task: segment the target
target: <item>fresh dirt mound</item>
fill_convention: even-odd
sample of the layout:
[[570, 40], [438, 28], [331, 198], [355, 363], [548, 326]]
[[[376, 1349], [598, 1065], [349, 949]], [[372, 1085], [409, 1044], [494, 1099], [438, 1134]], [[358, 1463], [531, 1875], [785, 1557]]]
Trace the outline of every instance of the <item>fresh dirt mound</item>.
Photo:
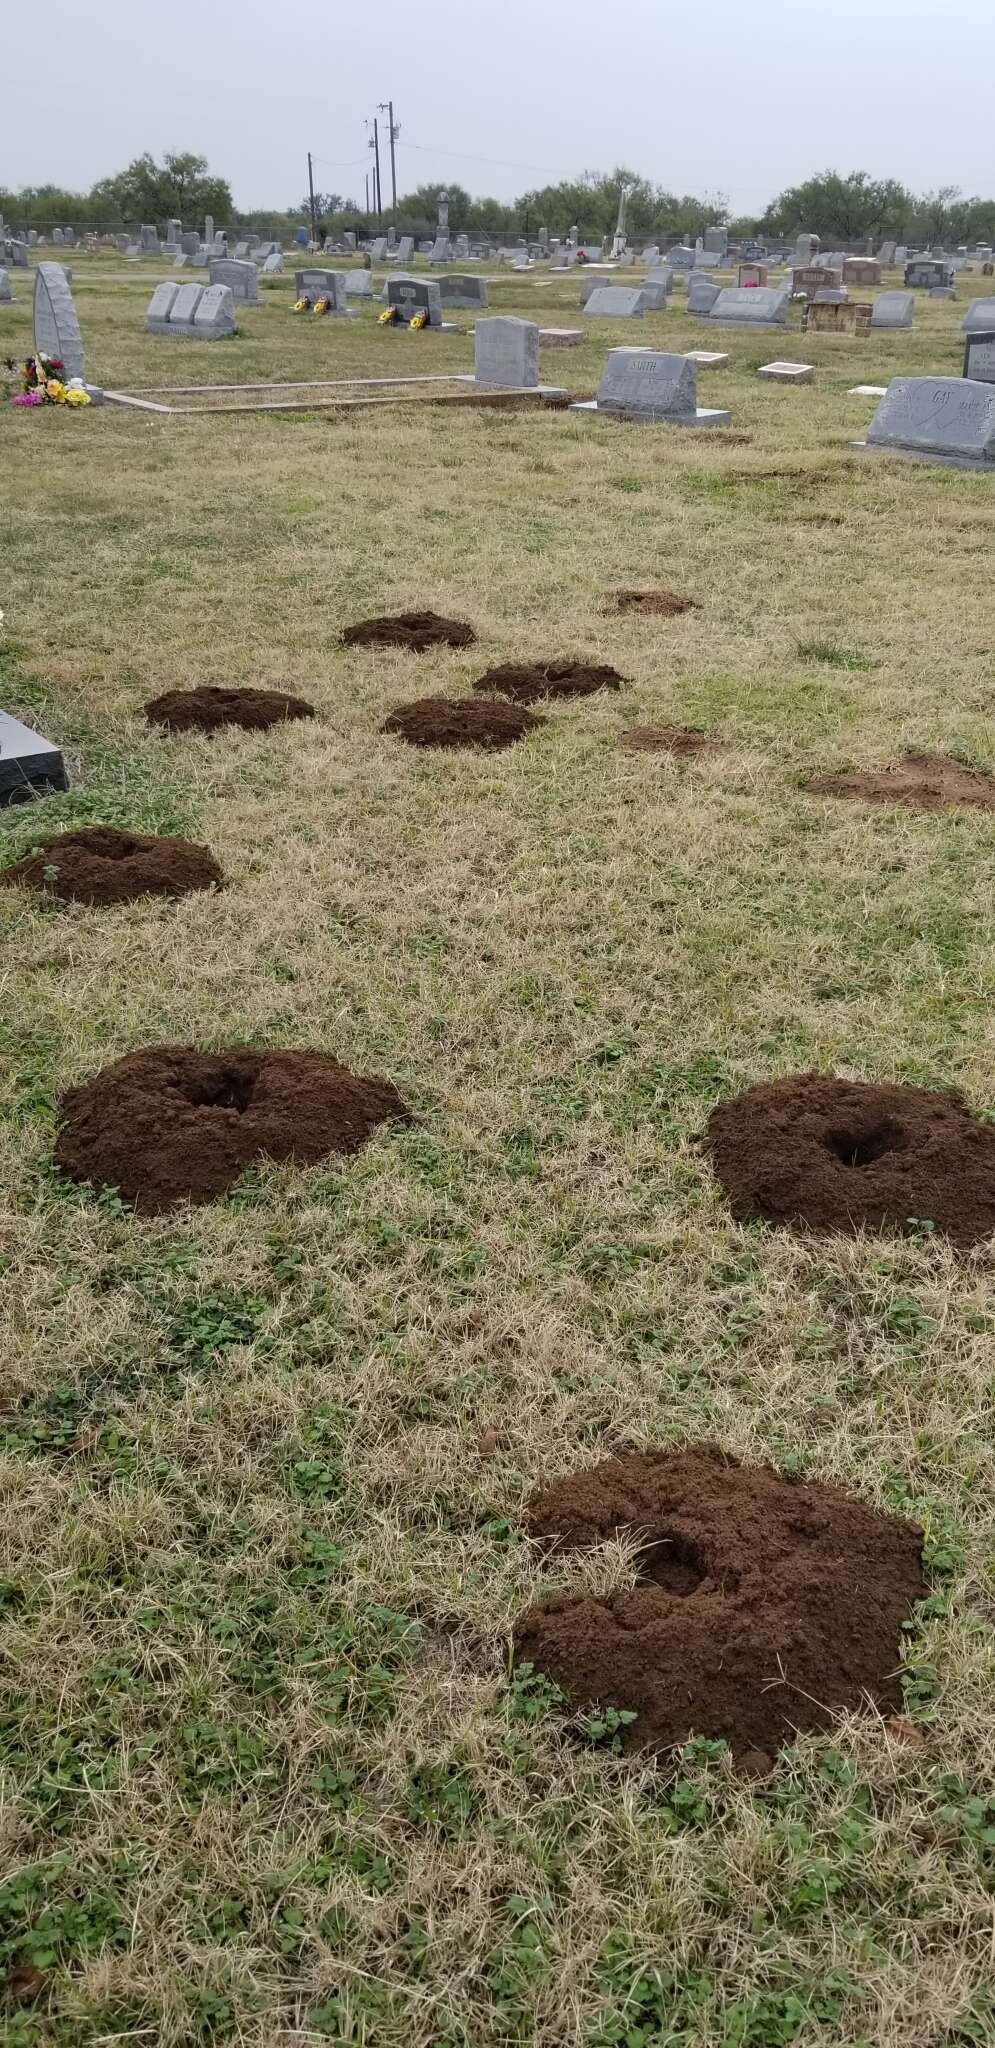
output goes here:
[[462, 647], [476, 643], [476, 633], [468, 623], [425, 611], [378, 617], [357, 623], [343, 630], [342, 640], [345, 645], [405, 647], [413, 651], [423, 651], [435, 645]]
[[307, 701], [287, 693], [249, 688], [242, 689], [203, 686], [186, 691], [169, 691], [150, 701], [145, 708], [148, 721], [174, 732], [193, 730], [213, 732], [227, 725], [253, 730], [261, 730], [285, 721], [315, 716], [315, 707]]
[[591, 1546], [625, 1530], [642, 1545], [637, 1586], [602, 1598], [586, 1593], [549, 1598], [528, 1609], [516, 1628], [516, 1652], [562, 1685], [577, 1708], [610, 1705], [637, 1713], [625, 1737], [628, 1746], [664, 1749], [695, 1735], [726, 1739], [745, 1767], [765, 1768], [796, 1731], [825, 1728], [835, 1713], [874, 1704], [884, 1712], [901, 1711], [899, 1628], [925, 1590], [920, 1558], [922, 1531], [909, 1521], [879, 1512], [830, 1485], [790, 1482], [768, 1467], [747, 1467], [706, 1446], [681, 1453], [631, 1454], [569, 1477], [532, 1497], [526, 1515], [531, 1534], [573, 1548]]
[[94, 826], [54, 837], [29, 856], [0, 873], [0, 884], [23, 884], [63, 900], [99, 906], [116, 905], [147, 895], [178, 897], [192, 891], [224, 885], [223, 872], [207, 848], [176, 837], [150, 837], [123, 832], [109, 826]]
[[801, 786], [808, 793], [880, 801], [912, 807], [935, 809], [948, 804], [961, 804], [995, 810], [995, 778], [945, 756], [926, 752], [907, 752], [901, 760], [880, 770], [819, 775], [808, 778]]
[[915, 1222], [928, 1222], [961, 1246], [989, 1237], [995, 1229], [995, 1125], [980, 1121], [955, 1096], [902, 1085], [873, 1085], [809, 1073], [758, 1086], [719, 1106], [709, 1118], [707, 1137], [716, 1173], [738, 1221], [761, 1219], [811, 1231], [856, 1233], [859, 1229], [908, 1231]]
[[385, 733], [398, 735], [415, 746], [480, 748], [494, 750], [509, 747], [543, 725], [544, 720], [517, 706], [498, 702], [480, 702], [470, 699], [451, 699], [438, 696], [424, 698], [402, 707], [388, 717], [381, 729]]
[[224, 1192], [249, 1165], [264, 1158], [312, 1165], [330, 1153], [354, 1153], [384, 1119], [408, 1120], [409, 1112], [393, 1086], [378, 1077], [358, 1077], [328, 1055], [307, 1051], [260, 1051], [239, 1047], [209, 1055], [187, 1047], [163, 1046], [128, 1054], [62, 1098], [55, 1158], [60, 1169], [72, 1179], [115, 1187], [142, 1212], [156, 1213], [181, 1200], [206, 1201]]
[[625, 679], [612, 666], [586, 664], [569, 660], [528, 664], [505, 663], [488, 670], [473, 685], [477, 691], [498, 693], [519, 704], [529, 704], [540, 700], [586, 696], [605, 688], [617, 690]]
[[701, 610], [701, 605], [696, 599], [665, 589], [644, 590], [623, 588], [608, 593], [606, 608], [619, 613], [629, 611], [670, 617], [674, 617], [691, 610]]
[[665, 752], [676, 758], [687, 758], [714, 751], [716, 745], [701, 729], [673, 726], [656, 726], [651, 725], [630, 729], [621, 734], [621, 745], [629, 751]]

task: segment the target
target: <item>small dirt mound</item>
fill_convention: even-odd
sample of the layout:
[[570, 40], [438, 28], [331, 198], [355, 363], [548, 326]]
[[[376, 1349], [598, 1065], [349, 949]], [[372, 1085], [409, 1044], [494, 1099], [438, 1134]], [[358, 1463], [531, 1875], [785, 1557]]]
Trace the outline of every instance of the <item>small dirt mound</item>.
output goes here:
[[186, 691], [177, 690], [164, 693], [147, 704], [144, 711], [149, 722], [174, 732], [199, 730], [211, 733], [223, 727], [234, 726], [252, 730], [262, 730], [285, 721], [315, 716], [315, 707], [307, 701], [287, 693], [250, 688], [244, 689], [202, 686]]
[[188, 1047], [162, 1046], [127, 1055], [62, 1097], [55, 1162], [72, 1179], [116, 1188], [143, 1213], [157, 1213], [185, 1199], [201, 1203], [222, 1194], [250, 1164], [265, 1159], [311, 1165], [332, 1153], [354, 1153], [385, 1119], [408, 1120], [410, 1113], [392, 1085], [378, 1077], [359, 1077], [327, 1055], [309, 1051], [260, 1051], [240, 1047], [210, 1055]]
[[710, 1117], [706, 1137], [716, 1172], [738, 1221], [757, 1219], [822, 1233], [910, 1229], [926, 1222], [964, 1247], [989, 1237], [995, 1229], [995, 1125], [980, 1121], [955, 1096], [902, 1085], [874, 1085], [809, 1073], [762, 1084], [719, 1106]]
[[908, 752], [900, 761], [874, 771], [848, 772], [811, 776], [801, 786], [807, 793], [878, 801], [918, 808], [935, 809], [951, 803], [995, 810], [995, 780], [990, 775], [945, 756], [926, 752]]
[[688, 758], [714, 751], [715, 743], [701, 729], [673, 726], [659, 726], [650, 725], [631, 729], [621, 734], [621, 745], [629, 751], [665, 752], [676, 758]]
[[702, 609], [699, 601], [676, 592], [664, 589], [639, 590], [623, 588], [609, 592], [605, 608], [618, 613], [633, 612], [670, 617], [676, 617], [688, 611]]
[[432, 696], [400, 707], [388, 717], [381, 728], [382, 732], [399, 736], [412, 745], [448, 748], [476, 748], [495, 750], [509, 747], [543, 725], [544, 720], [513, 704]]
[[519, 704], [559, 698], [572, 698], [590, 695], [602, 689], [618, 690], [625, 679], [611, 666], [586, 664], [570, 660], [562, 660], [529, 664], [505, 663], [488, 670], [473, 684], [476, 691], [498, 693]]
[[836, 1713], [874, 1706], [886, 1714], [902, 1710], [900, 1626], [926, 1590], [921, 1567], [922, 1531], [908, 1520], [876, 1511], [831, 1485], [791, 1482], [770, 1468], [742, 1466], [711, 1445], [682, 1452], [623, 1456], [576, 1474], [533, 1496], [526, 1513], [531, 1534], [567, 1548], [587, 1548], [624, 1531], [640, 1539], [641, 1559], [636, 1587], [604, 1597], [584, 1593], [550, 1598], [528, 1609], [516, 1628], [516, 1653], [561, 1684], [577, 1708], [608, 1705], [636, 1712], [624, 1739], [629, 1748], [665, 1749], [694, 1735], [726, 1740], [746, 1768], [765, 1769], [796, 1732], [827, 1727]]
[[466, 622], [442, 616], [430, 611], [378, 617], [356, 623], [344, 630], [342, 640], [345, 645], [402, 647], [414, 651], [424, 651], [433, 646], [464, 647], [475, 643], [477, 637], [473, 628]]
[[193, 891], [224, 886], [222, 870], [207, 848], [176, 837], [151, 837], [123, 832], [109, 826], [96, 826], [56, 836], [26, 858], [0, 873], [0, 885], [22, 884], [65, 901], [75, 901], [97, 906], [117, 905], [149, 894], [176, 898]]

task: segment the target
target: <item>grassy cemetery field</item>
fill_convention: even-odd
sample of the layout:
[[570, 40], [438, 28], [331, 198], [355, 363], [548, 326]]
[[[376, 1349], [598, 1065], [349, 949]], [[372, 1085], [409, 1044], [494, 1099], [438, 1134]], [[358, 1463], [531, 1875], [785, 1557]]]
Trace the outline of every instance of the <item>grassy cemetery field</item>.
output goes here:
[[[540, 347], [541, 382], [592, 398], [610, 346], [722, 350], [728, 365], [697, 372], [698, 405], [728, 409], [732, 425], [699, 432], [560, 410], [426, 404], [169, 417], [115, 407], [5, 409], [0, 420], [0, 706], [64, 748], [69, 791], [0, 812], [0, 871], [42, 849], [33, 887], [0, 887], [0, 1241], [4, 1858], [0, 1878], [0, 2038], [14, 2048], [346, 2042], [376, 2048], [985, 2048], [995, 2042], [992, 1454], [994, 1189], [992, 477], [853, 450], [892, 376], [961, 375], [963, 310], [991, 281], [961, 276], [953, 302], [916, 292], [914, 328], [848, 336], [708, 327], [674, 294], [666, 312], [618, 322], [581, 312], [579, 271], [492, 276], [489, 309], [584, 333], [580, 347]], [[162, 263], [70, 252], [89, 379], [116, 390], [472, 372], [472, 312], [450, 333], [381, 329], [376, 299], [351, 320], [293, 314], [293, 264], [212, 344], [145, 335], [145, 312]], [[208, 1201], [165, 1207], [82, 1177], [65, 1146], [66, 1093], [155, 1046], [226, 1056], [149, 1119], [151, 1096], [87, 1098], [87, 1142], [114, 1159], [181, 1140], [198, 1106], [233, 1146], [264, 1085], [230, 1049], [327, 1056], [377, 1083], [334, 1145], [292, 1061], [306, 1159], [239, 1158]], [[954, 1137], [843, 1095], [818, 1228], [762, 1220], [807, 1198], [806, 1167], [764, 1129], [708, 1121], [747, 1089], [810, 1074], [961, 1095]], [[209, 848], [224, 885], [97, 906], [59, 898], [51, 837], [94, 824]], [[383, 721], [429, 695], [509, 705], [472, 687], [492, 667], [572, 660], [618, 671], [592, 694], [519, 698], [537, 722], [500, 750], [406, 745]], [[150, 699], [203, 686], [291, 692], [315, 713], [260, 730], [170, 730], [145, 719]], [[344, 645], [344, 629], [378, 615], [431, 610], [473, 628], [468, 645]], [[907, 1146], [896, 1227], [852, 1229], [838, 1195]], [[31, 350], [30, 274], [0, 308], [0, 357]], [[773, 1642], [749, 1666], [750, 1716], [720, 1740], [729, 1674]], [[755, 372], [778, 357], [814, 365], [811, 385], [765, 384]], [[785, 1475], [739, 1497], [735, 1459]], [[657, 611], [618, 602], [628, 590], [672, 593]], [[947, 766], [886, 775], [911, 752]]]

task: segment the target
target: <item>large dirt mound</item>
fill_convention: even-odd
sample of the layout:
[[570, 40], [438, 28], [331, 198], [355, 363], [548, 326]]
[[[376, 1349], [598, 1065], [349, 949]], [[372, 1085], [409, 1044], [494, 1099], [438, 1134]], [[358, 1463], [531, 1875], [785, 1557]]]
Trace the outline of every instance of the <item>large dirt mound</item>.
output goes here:
[[995, 778], [941, 754], [909, 752], [899, 761], [879, 770], [816, 775], [806, 779], [801, 786], [807, 793], [884, 802], [934, 810], [949, 803], [995, 809]]
[[344, 630], [342, 640], [345, 645], [395, 646], [421, 652], [435, 645], [463, 647], [476, 642], [475, 630], [466, 622], [445, 617], [430, 611], [381, 616], [356, 623]]
[[227, 725], [253, 730], [261, 730], [285, 721], [315, 716], [315, 707], [305, 700], [287, 693], [251, 688], [201, 686], [190, 690], [169, 691], [150, 701], [145, 708], [148, 721], [174, 732], [200, 730], [211, 733]]
[[650, 725], [623, 731], [620, 744], [629, 751], [665, 752], [676, 758], [688, 758], [714, 751], [715, 743], [700, 729], [683, 727]]
[[480, 748], [491, 750], [506, 748], [540, 727], [546, 721], [512, 704], [432, 696], [402, 706], [388, 717], [381, 728], [384, 733], [396, 735], [417, 746]]
[[696, 1735], [726, 1739], [741, 1761], [762, 1768], [797, 1731], [826, 1728], [835, 1713], [875, 1705], [886, 1713], [900, 1710], [900, 1626], [925, 1591], [920, 1558], [922, 1531], [909, 1521], [878, 1512], [830, 1485], [791, 1482], [769, 1468], [742, 1466], [710, 1445], [685, 1452], [625, 1455], [563, 1480], [532, 1498], [526, 1515], [531, 1534], [574, 1548], [591, 1546], [622, 1530], [637, 1535], [642, 1546], [637, 1586], [602, 1599], [587, 1593], [549, 1598], [527, 1611], [516, 1628], [516, 1652], [562, 1685], [578, 1708], [609, 1705], [635, 1711], [628, 1746], [664, 1748]]
[[486, 671], [474, 684], [476, 691], [498, 693], [519, 704], [529, 704], [540, 700], [586, 696], [605, 688], [617, 690], [624, 680], [612, 666], [592, 665], [570, 660], [561, 660], [527, 664], [505, 663]]
[[995, 1228], [995, 1126], [980, 1121], [954, 1096], [903, 1085], [874, 1085], [810, 1073], [759, 1085], [720, 1105], [710, 1116], [707, 1137], [717, 1174], [737, 1220], [761, 1219], [819, 1232], [895, 1229], [905, 1231], [926, 1221], [962, 1246], [989, 1237]]
[[182, 1200], [206, 1201], [222, 1193], [249, 1165], [264, 1158], [312, 1165], [331, 1153], [354, 1153], [384, 1119], [408, 1120], [409, 1112], [394, 1088], [381, 1078], [356, 1076], [328, 1055], [310, 1051], [260, 1051], [240, 1047], [210, 1055], [188, 1047], [162, 1046], [128, 1054], [64, 1096], [59, 1109], [60, 1132], [54, 1156], [61, 1170], [75, 1180], [115, 1187], [140, 1210], [152, 1214]]
[[646, 590], [623, 588], [607, 593], [606, 608], [616, 612], [631, 611], [668, 617], [678, 616], [688, 611], [701, 609], [700, 602], [691, 597], [665, 589], [650, 589]]
[[23, 860], [0, 872], [0, 884], [22, 884], [64, 900], [102, 906], [124, 903], [146, 895], [177, 897], [192, 891], [223, 886], [224, 874], [208, 849], [180, 838], [142, 836], [106, 826], [94, 826], [56, 836]]

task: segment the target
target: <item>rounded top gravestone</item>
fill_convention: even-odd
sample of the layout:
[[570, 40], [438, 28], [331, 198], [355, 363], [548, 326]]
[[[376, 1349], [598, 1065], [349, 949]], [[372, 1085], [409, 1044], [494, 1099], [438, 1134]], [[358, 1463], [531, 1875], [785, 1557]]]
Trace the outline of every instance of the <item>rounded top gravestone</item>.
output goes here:
[[66, 379], [84, 378], [84, 353], [82, 337], [74, 303], [65, 270], [60, 264], [42, 261], [35, 271], [33, 306], [33, 335], [35, 351], [63, 361]]

